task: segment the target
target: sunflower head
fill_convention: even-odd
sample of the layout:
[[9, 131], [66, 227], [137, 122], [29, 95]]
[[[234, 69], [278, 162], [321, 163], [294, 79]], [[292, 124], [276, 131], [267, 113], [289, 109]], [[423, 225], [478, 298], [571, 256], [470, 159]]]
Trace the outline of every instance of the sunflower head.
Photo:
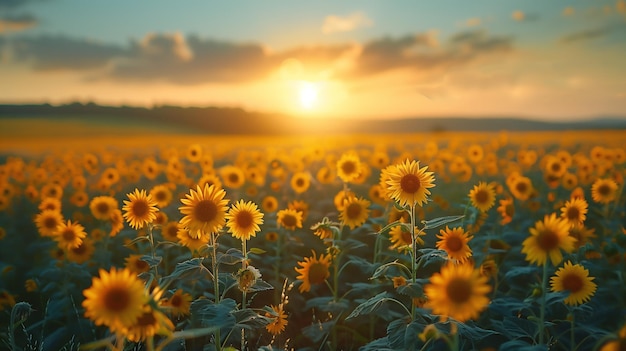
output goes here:
[[190, 189], [190, 193], [185, 195], [187, 197], [181, 200], [184, 206], [179, 207], [180, 212], [185, 216], [180, 221], [181, 226], [188, 229], [192, 235], [200, 231], [207, 233], [216, 233], [225, 225], [226, 219], [225, 219], [228, 200], [224, 198], [226, 194], [224, 190], [213, 185], [210, 186], [205, 184], [203, 188], [197, 186], [196, 190]]
[[551, 290], [555, 292], [569, 292], [569, 294], [564, 301], [566, 305], [578, 305], [587, 302], [595, 293], [597, 286], [593, 281], [594, 277], [589, 277], [589, 271], [579, 264], [572, 265], [568, 260], [555, 274], [550, 280]]
[[337, 174], [341, 180], [345, 183], [349, 183], [355, 181], [359, 176], [361, 172], [362, 165], [358, 155], [354, 151], [350, 151], [343, 154], [342, 155], [337, 162], [336, 166], [337, 170]]
[[399, 164], [389, 169], [387, 174], [388, 178], [386, 182], [386, 189], [388, 196], [397, 202], [400, 206], [413, 205], [417, 204], [421, 207], [428, 200], [427, 198], [430, 193], [428, 189], [435, 186], [433, 172], [427, 172], [428, 166], [420, 167], [419, 161], [409, 161], [408, 159], [403, 163]]
[[550, 215], [546, 215], [543, 221], [536, 222], [535, 226], [529, 230], [531, 235], [522, 242], [522, 253], [526, 253], [526, 261], [540, 265], [546, 264], [548, 256], [554, 266], [561, 262], [563, 257], [561, 251], [572, 252], [574, 249], [576, 238], [569, 236], [569, 225], [563, 220], [557, 217], [554, 212]]
[[492, 184], [488, 184], [484, 182], [480, 182], [469, 192], [469, 197], [473, 206], [482, 212], [486, 212], [495, 204], [496, 194], [494, 186]]
[[320, 255], [319, 259], [314, 251], [312, 257], [305, 257], [303, 262], [298, 262], [299, 267], [294, 268], [300, 275], [296, 279], [303, 281], [299, 288], [299, 292], [306, 292], [310, 291], [312, 285], [322, 284], [330, 275], [329, 269], [331, 264], [332, 255]]
[[440, 240], [436, 243], [436, 247], [440, 250], [446, 251], [449, 258], [462, 263], [472, 256], [472, 251], [468, 244], [468, 243], [473, 237], [461, 227], [457, 227], [451, 229], [446, 226], [446, 228], [441, 230], [439, 235], [436, 237]]
[[231, 207], [225, 217], [227, 221], [226, 225], [229, 231], [235, 238], [243, 240], [248, 240], [252, 237], [256, 236], [256, 234], [260, 229], [259, 225], [263, 224], [263, 218], [264, 214], [258, 209], [257, 205], [251, 202], [245, 202], [244, 200], [240, 200]]
[[140, 229], [156, 220], [156, 213], [158, 212], [157, 203], [153, 200], [151, 195], [147, 194], [145, 190], [141, 190], [135, 189], [133, 193], [126, 194], [130, 200], [124, 200], [123, 212], [124, 211], [123, 215], [133, 229]]
[[284, 209], [277, 212], [277, 222], [278, 226], [283, 227], [290, 230], [294, 230], [297, 228], [302, 228], [302, 212], [290, 209]]

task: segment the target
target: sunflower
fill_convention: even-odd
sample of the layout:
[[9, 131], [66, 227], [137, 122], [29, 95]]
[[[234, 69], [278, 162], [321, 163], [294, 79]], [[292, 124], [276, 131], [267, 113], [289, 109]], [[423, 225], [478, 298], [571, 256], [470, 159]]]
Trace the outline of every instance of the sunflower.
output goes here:
[[192, 300], [192, 296], [181, 289], [179, 289], [174, 292], [172, 296], [166, 299], [161, 300], [161, 305], [173, 316], [180, 318], [186, 316], [190, 314], [190, 307]]
[[203, 188], [205, 184], [210, 186], [213, 185], [217, 188], [222, 188], [222, 183], [219, 177], [215, 174], [211, 173], [212, 174], [204, 174], [199, 180], [197, 185]]
[[178, 241], [177, 234], [180, 228], [180, 226], [179, 222], [175, 221], [170, 221], [163, 226], [161, 230], [162, 236], [164, 240], [171, 242], [176, 242]]
[[427, 166], [420, 168], [419, 161], [408, 161], [408, 159], [403, 163], [399, 164], [389, 169], [388, 174], [389, 179], [387, 180], [386, 189], [388, 196], [403, 206], [409, 205], [413, 206], [417, 203], [420, 207], [427, 201], [427, 197], [431, 192], [427, 189], [435, 186], [434, 181], [433, 172], [427, 172]]
[[226, 193], [223, 189], [212, 186], [205, 185], [203, 189], [197, 186], [197, 190], [190, 189], [190, 194], [186, 194], [186, 199], [180, 199], [184, 206], [179, 207], [180, 211], [184, 216], [180, 221], [181, 225], [189, 230], [191, 235], [200, 236], [195, 232], [216, 233], [225, 225], [225, 216], [229, 199], [223, 199]]
[[156, 185], [150, 190], [150, 194], [158, 207], [163, 208], [168, 206], [172, 200], [173, 196], [171, 191], [168, 186], [162, 184], [160, 185]]
[[468, 147], [467, 152], [468, 159], [471, 163], [476, 164], [477, 164], [483, 159], [484, 155], [484, 151], [481, 145], [475, 144], [473, 144]]
[[69, 200], [74, 206], [78, 207], [82, 207], [86, 206], [89, 201], [89, 197], [88, 195], [85, 191], [79, 190], [72, 194]]
[[479, 184], [474, 186], [474, 188], [470, 191], [469, 195], [472, 205], [480, 211], [482, 212], [486, 212], [495, 204], [496, 194], [493, 184], [488, 184], [484, 182], [479, 182]]
[[129, 270], [135, 274], [138, 274], [149, 271], [150, 265], [145, 261], [140, 258], [144, 255], [138, 254], [130, 254], [125, 260], [125, 267]]
[[82, 242], [78, 247], [72, 248], [65, 250], [64, 254], [70, 262], [74, 262], [80, 264], [87, 262], [92, 256], [95, 251], [95, 247], [91, 239], [85, 238]]
[[109, 221], [111, 224], [111, 229], [109, 233], [110, 238], [111, 237], [115, 237], [124, 227], [124, 219], [120, 209], [115, 209], [112, 213], [110, 218]]
[[546, 264], [549, 255], [552, 264], [555, 266], [561, 262], [563, 258], [561, 250], [569, 253], [574, 250], [576, 238], [569, 236], [569, 226], [567, 222], [557, 217], [554, 212], [550, 215], [546, 215], [543, 221], [537, 221], [534, 227], [529, 230], [531, 235], [522, 242], [522, 253], [526, 253], [526, 261], [540, 265]]
[[318, 259], [316, 253], [312, 250], [313, 256], [311, 257], [305, 257], [303, 262], [297, 262], [300, 268], [296, 267], [295, 271], [300, 274], [296, 279], [303, 281], [299, 288], [299, 292], [309, 292], [311, 288], [311, 285], [322, 284], [330, 275], [329, 269], [331, 264], [331, 255], [326, 255], [322, 254]]
[[86, 236], [87, 235], [85, 231], [83, 226], [77, 223], [72, 223], [69, 219], [66, 223], [61, 223], [57, 228], [56, 232], [54, 236], [54, 240], [58, 242], [58, 246], [66, 250], [78, 247]]
[[343, 209], [344, 201], [352, 197], [356, 197], [355, 193], [349, 190], [341, 190], [335, 195], [333, 200], [334, 204], [338, 211], [342, 211]]
[[261, 203], [261, 207], [264, 213], [271, 213], [275, 212], [278, 208], [278, 201], [275, 196], [268, 195], [263, 198]]
[[256, 232], [260, 231], [259, 225], [263, 224], [263, 213], [259, 211], [257, 205], [252, 202], [244, 202], [244, 200], [240, 200], [231, 207], [225, 217], [227, 221], [226, 224], [228, 230], [235, 238], [243, 240], [248, 240], [252, 237], [256, 237]]
[[588, 205], [585, 199], [575, 198], [566, 202], [561, 209], [561, 217], [571, 226], [582, 225], [585, 220], [588, 209]]
[[[393, 250], [401, 251], [410, 250], [412, 243], [412, 232], [405, 230], [405, 227], [401, 225], [397, 225], [392, 227], [389, 233], [390, 237], [389, 239], [393, 245], [389, 247]], [[416, 234], [416, 243], [419, 245], [424, 245], [424, 241], [417, 235], [425, 235], [424, 231], [420, 233], [417, 227], [415, 227]]]
[[547, 158], [545, 165], [545, 170], [546, 174], [556, 179], [560, 179], [567, 171], [567, 167], [565, 163], [560, 159], [556, 157], [552, 156]]
[[143, 308], [147, 301], [148, 297], [145, 291], [143, 282], [137, 276], [127, 269], [117, 269], [114, 267], [108, 272], [102, 269], [99, 270], [99, 277], [93, 277], [91, 286], [83, 291], [85, 298], [82, 305], [85, 309], [85, 316], [94, 321], [96, 325], [105, 325], [114, 330], [125, 330], [130, 327], [137, 324], [139, 318], [143, 313]]
[[199, 162], [202, 158], [203, 154], [203, 151], [201, 145], [197, 144], [193, 144], [189, 145], [186, 152], [186, 156], [187, 160], [193, 163]]
[[343, 154], [339, 159], [336, 164], [337, 174], [340, 179], [345, 183], [349, 183], [353, 181], [358, 178], [361, 171], [361, 163], [358, 155], [354, 151], [350, 151]]
[[297, 200], [293, 200], [288, 203], [287, 207], [290, 209], [301, 212], [302, 214], [302, 221], [306, 221], [308, 214], [309, 210], [309, 206], [305, 201]]
[[509, 184], [509, 188], [513, 196], [520, 201], [524, 201], [530, 198], [530, 197], [533, 192], [533, 187], [530, 178], [522, 176], [518, 176]]
[[480, 274], [480, 271], [468, 264], [457, 264], [450, 262], [441, 269], [441, 272], [433, 274], [430, 279], [430, 283], [424, 287], [424, 292], [428, 299], [425, 305], [426, 308], [432, 309], [433, 313], [453, 318], [461, 322], [477, 318], [482, 310], [486, 308], [489, 303], [489, 299], [486, 295], [492, 290], [488, 283], [488, 278]]
[[151, 306], [147, 304], [142, 307], [142, 312], [137, 319], [136, 322], [129, 326], [125, 333], [128, 340], [135, 342], [140, 342], [145, 340], [146, 338], [154, 336], [155, 334], [162, 335], [171, 335], [174, 328], [174, 326], [170, 319], [162, 312], [151, 307]]
[[575, 248], [579, 248], [585, 245], [589, 242], [590, 238], [594, 238], [596, 237], [594, 228], [588, 228], [583, 225], [573, 225], [569, 230], [569, 236], [570, 236], [576, 239]]
[[570, 261], [564, 263], [564, 266], [556, 271], [555, 276], [551, 277], [550, 282], [552, 292], [559, 292], [566, 291], [570, 293], [564, 300], [565, 304], [570, 305], [578, 305], [589, 301], [590, 297], [594, 295], [597, 285], [591, 281], [595, 279], [594, 277], [589, 277], [589, 271], [579, 264], [572, 265]]
[[89, 206], [92, 214], [96, 219], [103, 220], [109, 220], [113, 211], [119, 207], [118, 201], [110, 196], [99, 196], [93, 198], [90, 202]]
[[618, 186], [616, 182], [612, 179], [597, 179], [593, 184], [591, 190], [592, 199], [596, 202], [601, 203], [609, 203], [615, 199], [617, 195]]
[[450, 229], [447, 225], [446, 228], [440, 230], [440, 234], [436, 236], [439, 240], [436, 244], [437, 249], [445, 251], [450, 259], [455, 260], [462, 263], [472, 256], [472, 251], [468, 244], [468, 243], [473, 237], [461, 227], [457, 227]]
[[272, 314], [268, 312], [264, 315], [269, 318], [273, 318], [273, 320], [265, 326], [266, 330], [273, 335], [277, 335], [283, 332], [285, 328], [288, 323], [287, 319], [287, 315], [283, 309], [283, 304], [279, 304], [278, 306], [272, 305], [269, 307], [273, 310]]
[[59, 185], [54, 183], [50, 183], [48, 184], [47, 184], [42, 187], [40, 192], [42, 199], [47, 197], [51, 197], [59, 199], [61, 199], [63, 195], [63, 188]]
[[515, 208], [512, 197], [511, 198], [503, 199], [499, 200], [499, 206], [496, 211], [499, 213], [501, 218], [500, 222], [503, 226], [511, 222], [515, 213]]
[[368, 194], [369, 198], [376, 204], [383, 206], [387, 204], [388, 200], [386, 196], [385, 195], [384, 188], [379, 184], [373, 184], [369, 189]]
[[302, 228], [302, 212], [290, 209], [284, 209], [277, 212], [277, 224], [279, 227], [283, 227], [290, 230], [294, 230], [297, 228]]
[[198, 250], [202, 247], [208, 244], [210, 240], [210, 234], [201, 231], [197, 231], [192, 235], [188, 229], [184, 228], [179, 228], [177, 234], [177, 238], [180, 244], [188, 248], [193, 252]]
[[298, 194], [300, 194], [306, 192], [310, 186], [311, 181], [309, 173], [305, 172], [296, 172], [292, 177], [290, 183], [292, 189]]
[[316, 174], [316, 178], [319, 183], [324, 184], [330, 184], [334, 181], [335, 177], [335, 175], [332, 169], [326, 166], [322, 166], [317, 172]]
[[60, 212], [55, 210], [44, 210], [35, 217], [35, 223], [41, 236], [46, 237], [51, 237], [55, 235], [58, 228], [63, 222], [63, 218]]
[[561, 183], [564, 188], [568, 190], [571, 190], [575, 188], [578, 184], [578, 178], [575, 174], [567, 172], [568, 173], [565, 173], [561, 179]]
[[383, 169], [389, 164], [390, 160], [389, 156], [386, 152], [382, 151], [375, 151], [370, 155], [369, 162], [370, 165], [378, 169]]
[[362, 225], [368, 219], [369, 215], [369, 207], [371, 203], [366, 199], [354, 197], [351, 197], [343, 201], [344, 202], [341, 213], [339, 215], [339, 220], [352, 229]]
[[48, 210], [52, 210], [60, 212], [61, 210], [61, 203], [60, 199], [52, 197], [44, 197], [37, 208], [41, 211]]
[[226, 165], [219, 170], [220, 176], [222, 180], [225, 187], [235, 189], [239, 188], [244, 185], [246, 179], [244, 173], [242, 169], [236, 166], [230, 165]]
[[133, 229], [140, 229], [156, 220], [156, 213], [158, 210], [156, 202], [153, 200], [151, 195], [147, 194], [145, 190], [134, 189], [136, 190], [132, 193], [127, 194], [130, 201], [123, 200], [124, 204], [123, 208], [124, 212], [124, 217]]

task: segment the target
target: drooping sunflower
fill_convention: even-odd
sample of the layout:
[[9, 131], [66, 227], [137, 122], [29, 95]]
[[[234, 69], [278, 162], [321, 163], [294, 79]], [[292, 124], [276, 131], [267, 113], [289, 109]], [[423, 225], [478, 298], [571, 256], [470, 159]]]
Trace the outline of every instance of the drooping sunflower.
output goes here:
[[612, 179], [597, 179], [592, 185], [591, 191], [592, 199], [596, 202], [605, 204], [615, 200], [617, 194], [618, 186], [616, 182]]
[[283, 304], [279, 304], [278, 306], [272, 305], [270, 307], [273, 311], [273, 313], [266, 312], [265, 316], [269, 318], [273, 318], [273, 321], [269, 323], [265, 326], [267, 331], [273, 335], [277, 335], [283, 332], [288, 323], [287, 319], [287, 315], [283, 309]]
[[433, 172], [427, 172], [428, 166], [420, 167], [419, 161], [410, 161], [407, 159], [402, 163], [388, 169], [388, 178], [386, 186], [386, 191], [389, 197], [396, 201], [401, 206], [412, 205], [417, 204], [421, 206], [425, 203], [430, 192], [428, 189], [435, 186]]
[[62, 223], [58, 226], [55, 234], [54, 235], [54, 240], [57, 241], [59, 247], [64, 248], [62, 249], [67, 250], [78, 247], [86, 236], [87, 235], [83, 226], [78, 223], [72, 223], [69, 219], [66, 223]]
[[196, 251], [209, 243], [211, 239], [210, 234], [206, 233], [202, 231], [195, 231], [193, 235], [191, 233], [188, 229], [184, 228], [179, 228], [177, 234], [177, 238], [181, 245], [189, 248], [192, 252]]
[[474, 186], [474, 188], [469, 192], [469, 197], [473, 206], [482, 212], [487, 212], [495, 203], [496, 197], [496, 193], [493, 185], [485, 182], [479, 182], [479, 184]]
[[217, 233], [225, 224], [225, 216], [229, 199], [224, 199], [226, 192], [222, 189], [211, 186], [205, 185], [203, 189], [198, 186], [196, 190], [190, 189], [190, 193], [186, 194], [186, 198], [181, 200], [184, 206], [179, 207], [180, 212], [185, 216], [180, 220], [181, 226], [189, 230], [191, 235], [196, 235], [196, 232], [201, 231], [205, 233]]
[[462, 263], [472, 256], [472, 251], [468, 244], [473, 237], [461, 227], [457, 227], [450, 229], [447, 225], [446, 228], [440, 230], [440, 234], [436, 236], [439, 239], [436, 244], [437, 249], [446, 251], [448, 258]]
[[[404, 228], [405, 227], [401, 225], [397, 225], [392, 227], [389, 233], [390, 237], [389, 239], [392, 244], [389, 249], [400, 251], [410, 250], [412, 243], [412, 233]], [[423, 246], [425, 242], [418, 236], [424, 235], [426, 232], [420, 232], [416, 226], [415, 230], [416, 236], [416, 244]]]
[[248, 240], [252, 237], [256, 237], [256, 232], [260, 231], [259, 225], [263, 224], [263, 218], [264, 214], [258, 209], [257, 205], [250, 201], [246, 202], [243, 200], [238, 200], [229, 210], [225, 217], [227, 221], [226, 224], [230, 233], [236, 238], [242, 240]]
[[277, 224], [279, 227], [283, 227], [290, 230], [294, 230], [297, 228], [302, 228], [302, 212], [290, 209], [284, 209], [277, 212]]
[[150, 306], [147, 304], [143, 306], [142, 314], [140, 314], [135, 323], [129, 326], [125, 333], [128, 340], [135, 342], [140, 342], [146, 340], [146, 338], [156, 335], [171, 335], [174, 329], [174, 326], [170, 319], [161, 311]]
[[345, 200], [341, 213], [339, 214], [339, 218], [344, 224], [349, 226], [351, 230], [362, 225], [368, 219], [370, 210], [367, 208], [372, 204], [368, 200], [361, 198], [351, 197]]
[[556, 271], [555, 276], [551, 277], [550, 282], [551, 290], [554, 292], [566, 291], [570, 293], [564, 300], [565, 304], [570, 305], [579, 305], [588, 301], [595, 293], [597, 286], [593, 281], [595, 277], [589, 277], [589, 271], [579, 264], [572, 265], [570, 261], [564, 263], [565, 265]]
[[499, 206], [496, 211], [499, 213], [501, 218], [500, 222], [503, 226], [511, 222], [515, 213], [515, 207], [512, 198], [508, 198], [499, 200]]
[[138, 274], [149, 271], [150, 265], [145, 261], [140, 258], [144, 255], [138, 254], [132, 254], [125, 258], [125, 267], [129, 270], [135, 274]]
[[45, 210], [35, 216], [35, 223], [41, 236], [46, 237], [50, 237], [54, 236], [58, 228], [63, 222], [63, 218], [60, 212], [55, 210]]
[[571, 227], [576, 226], [582, 225], [586, 218], [586, 215], [588, 211], [588, 205], [585, 199], [575, 198], [565, 202], [564, 206], [561, 209], [561, 216]]
[[192, 300], [192, 296], [181, 289], [178, 289], [173, 293], [171, 297], [161, 300], [161, 305], [173, 316], [178, 318], [186, 316], [190, 314], [190, 307]]
[[460, 264], [450, 262], [442, 268], [440, 272], [432, 275], [430, 279], [430, 283], [424, 287], [424, 292], [427, 297], [426, 308], [432, 309], [434, 314], [450, 317], [462, 322], [477, 318], [482, 311], [486, 308], [489, 303], [489, 299], [487, 295], [491, 290], [491, 286], [488, 285], [488, 278], [479, 273], [481, 272], [468, 263]]
[[109, 220], [113, 211], [119, 207], [118, 201], [114, 198], [110, 196], [99, 196], [93, 198], [90, 202], [89, 206], [92, 214], [96, 219], [103, 220]]
[[153, 199], [151, 195], [147, 194], [145, 190], [141, 190], [135, 189], [133, 193], [126, 194], [130, 201], [125, 200], [123, 201], [124, 205], [122, 209], [124, 212], [123, 216], [133, 229], [140, 229], [156, 220], [156, 212], [158, 211], [157, 204]]
[[99, 270], [99, 277], [93, 277], [91, 286], [83, 291], [85, 298], [82, 305], [85, 309], [85, 316], [93, 321], [97, 325], [106, 325], [112, 330], [125, 330], [136, 324], [139, 318], [143, 313], [143, 308], [149, 298], [145, 291], [143, 282], [133, 273], [127, 269], [117, 269], [114, 267], [108, 272], [102, 269]]
[[526, 254], [526, 260], [533, 264], [542, 265], [546, 264], [548, 257], [549, 257], [553, 265], [557, 265], [561, 262], [563, 258], [561, 250], [569, 253], [574, 250], [576, 238], [569, 236], [569, 226], [567, 222], [562, 219], [557, 217], [555, 213], [545, 216], [543, 221], [537, 221], [534, 227], [529, 229], [531, 235], [523, 241], [521, 253]]
[[311, 181], [309, 173], [305, 172], [297, 172], [293, 174], [293, 175], [290, 181], [291, 188], [298, 194], [306, 192], [310, 186]]
[[309, 292], [312, 285], [322, 284], [330, 275], [329, 269], [331, 264], [332, 257], [330, 254], [326, 255], [322, 254], [318, 258], [315, 252], [312, 250], [313, 256], [311, 257], [305, 257], [303, 262], [298, 262], [299, 268], [295, 266], [295, 271], [300, 274], [300, 275], [295, 278], [303, 282], [299, 287], [299, 292]]
[[154, 186], [150, 191], [152, 198], [156, 203], [159, 208], [163, 208], [168, 206], [172, 200], [173, 196], [171, 191], [168, 186], [163, 184], [159, 184]]
[[246, 179], [244, 173], [242, 169], [236, 166], [232, 165], [227, 165], [218, 170], [224, 186], [225, 187], [233, 189], [237, 189], [244, 185]]

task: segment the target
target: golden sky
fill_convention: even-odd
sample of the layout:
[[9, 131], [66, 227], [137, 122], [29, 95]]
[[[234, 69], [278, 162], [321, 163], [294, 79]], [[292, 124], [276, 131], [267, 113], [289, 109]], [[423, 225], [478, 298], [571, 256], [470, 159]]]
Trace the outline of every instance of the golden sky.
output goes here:
[[177, 3], [161, 0], [144, 3], [118, 0], [88, 3], [80, 0], [7, 0], [0, 3], [0, 103], [43, 103], [94, 102], [102, 104], [144, 106], [163, 105], [240, 107], [252, 111], [284, 113], [308, 117], [329, 116], [364, 118], [397, 118], [427, 116], [467, 116], [524, 117], [553, 120], [589, 118], [599, 116], [626, 116], [626, 15], [625, 0], [500, 2], [477, 0], [470, 3], [454, 1], [291, 1], [246, 1], [214, 2], [194, 0]]

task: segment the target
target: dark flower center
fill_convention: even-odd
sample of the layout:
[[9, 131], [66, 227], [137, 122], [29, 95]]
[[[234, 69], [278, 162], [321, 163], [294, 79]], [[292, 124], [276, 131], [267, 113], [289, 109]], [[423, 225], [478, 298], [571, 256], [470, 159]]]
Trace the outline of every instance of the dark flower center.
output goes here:
[[575, 293], [579, 291], [583, 288], [583, 282], [580, 276], [576, 274], [568, 274], [563, 277], [562, 281], [564, 289], [569, 291], [573, 293]]
[[217, 213], [217, 207], [213, 201], [209, 200], [202, 200], [196, 204], [194, 211], [194, 215], [197, 220], [201, 222], [210, 222], [216, 217]]
[[312, 284], [320, 284], [324, 282], [324, 281], [327, 277], [329, 273], [328, 268], [327, 266], [321, 263], [314, 263], [310, 266], [309, 271], [309, 282]]
[[420, 188], [421, 184], [420, 180], [416, 175], [412, 174], [408, 174], [404, 176], [403, 176], [400, 183], [401, 189], [405, 192], [410, 193], [412, 194], [417, 192]]
[[107, 291], [104, 297], [104, 305], [107, 310], [114, 312], [120, 312], [124, 310], [129, 306], [130, 302], [130, 298], [128, 290], [121, 287], [115, 287]]
[[471, 289], [472, 287], [471, 282], [466, 279], [460, 278], [455, 278], [450, 281], [446, 287], [446, 293], [448, 297], [453, 303], [457, 304], [461, 304], [466, 303], [470, 299], [471, 295]]

